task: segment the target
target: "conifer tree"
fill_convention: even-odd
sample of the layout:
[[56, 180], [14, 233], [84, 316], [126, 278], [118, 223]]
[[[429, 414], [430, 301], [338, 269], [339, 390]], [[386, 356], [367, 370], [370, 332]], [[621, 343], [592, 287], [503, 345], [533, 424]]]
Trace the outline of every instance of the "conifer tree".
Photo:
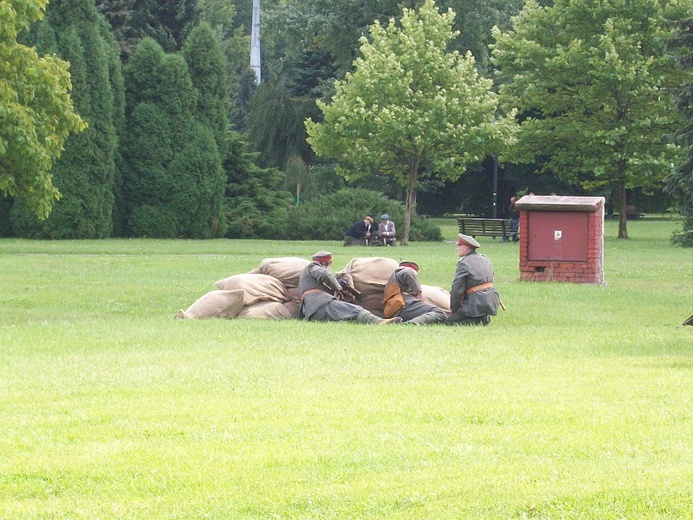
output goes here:
[[55, 206], [49, 218], [41, 222], [19, 204], [14, 209], [15, 232], [20, 235], [53, 238], [103, 238], [112, 235], [113, 219], [115, 160], [118, 143], [116, 126], [122, 122], [122, 80], [115, 41], [109, 35], [106, 22], [89, 0], [53, 0], [48, 6], [46, 16], [36, 30], [37, 47], [42, 52], [54, 54], [69, 62], [73, 88], [72, 98], [76, 110], [89, 125], [85, 131], [68, 139], [61, 157], [52, 169], [54, 183], [63, 196]]
[[197, 95], [185, 60], [178, 54], [165, 54], [160, 45], [150, 38], [140, 43], [125, 70], [127, 124], [123, 146], [124, 161], [122, 203], [128, 217], [126, 232], [135, 236], [208, 238], [219, 235], [223, 229], [223, 206], [224, 181], [220, 158], [213, 132], [197, 119]]
[[183, 46], [182, 53], [188, 65], [193, 84], [197, 91], [197, 104], [196, 111], [199, 120], [213, 132], [217, 145], [223, 157], [226, 147], [226, 131], [228, 123], [228, 100], [225, 73], [225, 59], [216, 36], [207, 23], [203, 22], [193, 30]]

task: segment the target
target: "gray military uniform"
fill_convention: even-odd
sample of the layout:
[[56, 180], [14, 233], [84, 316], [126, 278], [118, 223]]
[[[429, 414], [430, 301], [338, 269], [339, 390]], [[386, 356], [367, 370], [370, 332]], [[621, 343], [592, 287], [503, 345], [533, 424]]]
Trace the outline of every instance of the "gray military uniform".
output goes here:
[[491, 262], [485, 255], [479, 254], [473, 250], [458, 261], [455, 277], [450, 291], [451, 315], [447, 318], [446, 323], [470, 323], [487, 316], [496, 316], [500, 302], [500, 296], [495, 287], [489, 287], [466, 295], [466, 290], [487, 283], [493, 283], [493, 267]]
[[409, 267], [398, 267], [393, 273], [388, 280], [385, 287], [385, 293], [391, 284], [395, 283], [399, 284], [404, 299], [405, 305], [395, 316], [399, 316], [407, 323], [422, 325], [430, 323], [439, 323], [445, 321], [446, 315], [442, 309], [422, 301], [413, 296], [422, 292], [422, 287], [415, 270]]
[[298, 291], [302, 298], [302, 313], [305, 320], [320, 321], [341, 321], [352, 320], [367, 323], [379, 323], [382, 319], [367, 310], [357, 305], [341, 301], [334, 296], [335, 292], [340, 288], [339, 282], [328, 270], [317, 262], [313, 262], [304, 268], [299, 278]]

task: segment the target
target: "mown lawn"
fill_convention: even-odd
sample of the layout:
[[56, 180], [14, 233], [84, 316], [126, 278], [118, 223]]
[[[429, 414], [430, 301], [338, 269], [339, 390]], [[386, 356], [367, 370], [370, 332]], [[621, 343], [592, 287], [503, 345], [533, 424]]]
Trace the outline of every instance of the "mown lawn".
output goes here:
[[[496, 283], [508, 308], [485, 328], [374, 326], [255, 320], [173, 320], [174, 313], [213, 288], [213, 281], [253, 269], [264, 257], [309, 255], [322, 248], [333, 251], [337, 270], [355, 256], [387, 256], [419, 262], [422, 283], [449, 288], [457, 259], [452, 243], [414, 243], [406, 248], [343, 248], [339, 242], [103, 240], [53, 242], [3, 239], [0, 245], [0, 518], [7, 519], [270, 519], [432, 519], [447, 518], [556, 519], [693, 518], [693, 327], [677, 326], [693, 312], [693, 251], [669, 245], [672, 221], [629, 221], [630, 240], [616, 240], [616, 222], [608, 222], [605, 244], [605, 286], [519, 282], [517, 244], [479, 239], [496, 269]], [[439, 220], [448, 242], [456, 236], [454, 221]]]

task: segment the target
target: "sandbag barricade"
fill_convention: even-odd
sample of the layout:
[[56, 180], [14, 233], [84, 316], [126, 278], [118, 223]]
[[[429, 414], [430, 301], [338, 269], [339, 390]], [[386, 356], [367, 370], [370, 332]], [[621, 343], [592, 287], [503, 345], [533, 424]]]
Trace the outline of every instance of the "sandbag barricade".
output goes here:
[[[233, 275], [215, 282], [216, 289], [204, 295], [191, 305], [187, 310], [178, 312], [176, 317], [184, 319], [216, 317], [225, 319], [244, 318], [279, 319], [298, 318], [300, 306], [299, 298], [296, 293], [300, 274], [311, 261], [298, 257], [264, 258], [257, 268], [248, 273]], [[345, 281], [352, 287], [361, 293], [361, 298], [352, 302], [383, 318], [383, 308], [382, 301], [387, 280], [399, 265], [394, 259], [384, 257], [352, 258], [343, 269], [335, 273], [336, 277]], [[439, 287], [423, 285], [423, 300], [442, 309], [447, 313], [451, 312], [449, 291]]]
[[353, 302], [381, 317], [383, 316], [383, 307], [382, 302], [385, 286], [389, 278], [399, 265], [397, 261], [384, 257], [374, 257], [370, 258], [352, 258], [344, 269], [336, 273], [336, 277], [347, 281], [347, 283], [361, 293], [361, 300]]

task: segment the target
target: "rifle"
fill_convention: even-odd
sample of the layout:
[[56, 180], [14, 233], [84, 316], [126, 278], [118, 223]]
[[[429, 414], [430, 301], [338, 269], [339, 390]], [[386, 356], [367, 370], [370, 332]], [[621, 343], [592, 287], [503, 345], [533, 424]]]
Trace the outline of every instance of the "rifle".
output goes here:
[[356, 300], [361, 301], [362, 297], [362, 293], [349, 285], [347, 281], [343, 279], [337, 278], [337, 280], [342, 289], [342, 291], [347, 293]]

